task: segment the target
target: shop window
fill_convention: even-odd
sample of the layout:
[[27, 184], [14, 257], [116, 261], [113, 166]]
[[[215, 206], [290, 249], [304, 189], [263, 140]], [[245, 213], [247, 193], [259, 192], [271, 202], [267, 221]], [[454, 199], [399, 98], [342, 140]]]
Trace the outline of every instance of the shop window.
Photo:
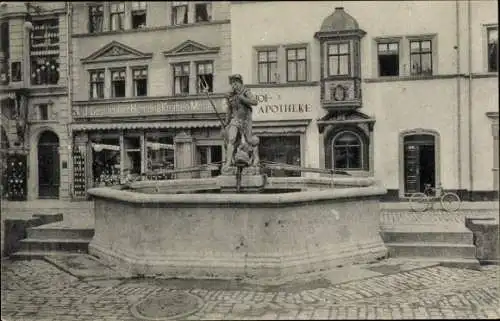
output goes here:
[[125, 150], [123, 164], [122, 163], [124, 176], [130, 176], [135, 177], [141, 174], [141, 140], [139, 135], [128, 134], [124, 136], [124, 148]]
[[339, 43], [337, 44], [332, 44], [328, 45], [328, 76], [340, 76], [349, 75], [349, 67], [350, 47], [348, 43]]
[[92, 165], [94, 186], [103, 185], [118, 185], [120, 181], [120, 148], [119, 137], [114, 138], [96, 139], [92, 142], [93, 156], [93, 167]]
[[148, 78], [147, 72], [147, 68], [143, 67], [144, 68], [139, 68], [133, 69], [133, 74], [134, 92], [134, 96], [147, 96]]
[[334, 169], [339, 169], [358, 170], [363, 168], [363, 144], [361, 139], [356, 133], [349, 131], [345, 131], [338, 134], [333, 138], [332, 143], [332, 160], [333, 158]]
[[103, 22], [104, 18], [103, 9], [103, 5], [101, 4], [97, 4], [93, 5], [89, 5], [89, 23], [88, 27], [89, 29], [89, 33], [96, 33], [103, 32]]
[[[261, 161], [265, 161], [277, 163], [277, 165], [285, 165], [301, 166], [300, 145], [300, 136], [263, 136], [265, 137], [260, 137], [259, 154]], [[296, 171], [284, 169], [266, 169], [268, 176], [283, 177], [294, 177], [301, 176], [301, 171]]]
[[378, 58], [379, 76], [399, 76], [399, 43], [379, 43], [377, 47], [378, 49]]
[[498, 52], [498, 27], [487, 28], [488, 49], [487, 47], [488, 53], [488, 71], [491, 72], [498, 72], [498, 59], [499, 61]]
[[211, 19], [211, 3], [207, 2], [203, 3], [196, 3], [195, 6], [195, 21], [198, 22], [203, 22], [210, 21]]
[[147, 8], [147, 2], [143, 1], [133, 1], [132, 4], [132, 28], [134, 29], [143, 28], [146, 26]]
[[110, 30], [115, 31], [120, 30], [124, 30], [125, 10], [125, 3], [123, 2], [118, 2], [114, 3], [110, 3]]
[[306, 57], [306, 48], [295, 48], [291, 49], [286, 49], [287, 57], [287, 82], [302, 81], [306, 81], [307, 79], [306, 70], [307, 66]]
[[202, 63], [197, 63], [197, 83], [198, 85], [197, 92], [200, 93], [207, 91], [209, 92], [213, 92], [213, 63], [211, 62], [200, 62]]
[[146, 136], [146, 151], [147, 153], [146, 172], [158, 179], [170, 179], [174, 178], [173, 174], [163, 172], [166, 170], [174, 170], [174, 156], [175, 148], [173, 135], [163, 135], [160, 133], [148, 133]]
[[90, 71], [90, 99], [100, 99], [104, 98], [104, 89], [105, 73], [103, 68], [102, 70], [98, 70]]
[[48, 104], [39, 104], [38, 107], [39, 115], [39, 119], [42, 120], [48, 120], [49, 117], [48, 114], [49, 113]]
[[432, 75], [433, 70], [432, 65], [432, 40], [411, 40], [410, 43], [410, 55], [411, 75]]
[[33, 22], [33, 29], [30, 38], [31, 74], [31, 81], [33, 85], [38, 85], [57, 84], [59, 80], [59, 20], [56, 18], [53, 19], [39, 20]]
[[12, 62], [11, 67], [12, 76], [12, 80], [13, 82], [17, 82], [22, 81], [22, 77], [21, 62]]
[[174, 95], [184, 95], [189, 94], [189, 85], [190, 67], [189, 63], [184, 63], [180, 64], [177, 64], [173, 66], [174, 72]]
[[172, 24], [175, 25], [187, 24], [188, 22], [188, 2], [186, 1], [174, 1], [172, 5]]
[[262, 50], [257, 52], [258, 62], [258, 83], [276, 83], [278, 74], [277, 69], [277, 50], [274, 49], [270, 50]]
[[205, 177], [212, 177], [220, 175], [220, 165], [222, 162], [222, 146], [216, 145], [211, 146], [197, 146], [196, 151], [197, 163], [200, 165], [207, 165], [207, 167], [203, 168], [200, 173], [200, 177], [204, 178]]
[[115, 70], [111, 71], [112, 91], [112, 97], [114, 98], [125, 97], [126, 79], [126, 71], [125, 69], [121, 69], [119, 70]]

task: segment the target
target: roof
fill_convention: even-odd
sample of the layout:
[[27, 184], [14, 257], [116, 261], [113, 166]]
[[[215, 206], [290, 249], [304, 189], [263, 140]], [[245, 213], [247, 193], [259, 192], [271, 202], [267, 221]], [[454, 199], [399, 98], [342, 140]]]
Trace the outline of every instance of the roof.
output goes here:
[[343, 7], [336, 7], [334, 12], [329, 16], [323, 20], [320, 31], [321, 32], [343, 31], [348, 30], [359, 30], [359, 24], [352, 16], [345, 12]]

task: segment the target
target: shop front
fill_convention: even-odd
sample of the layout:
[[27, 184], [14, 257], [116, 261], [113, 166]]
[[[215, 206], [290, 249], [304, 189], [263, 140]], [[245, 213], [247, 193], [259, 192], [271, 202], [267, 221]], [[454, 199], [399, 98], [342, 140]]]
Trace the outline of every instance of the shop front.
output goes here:
[[149, 179], [164, 179], [218, 176], [220, 163], [223, 158], [222, 138], [219, 133], [221, 125], [214, 112], [215, 107], [220, 114], [226, 111], [226, 103], [224, 97], [213, 95], [212, 99], [214, 107], [205, 96], [192, 99], [148, 99], [137, 101], [118, 101], [109, 103], [95, 102], [75, 102], [73, 108], [73, 120], [72, 128], [74, 140], [73, 146], [73, 198], [86, 198], [86, 190], [91, 187], [116, 185], [126, 180]]
[[253, 111], [253, 128], [255, 134], [260, 138], [259, 153], [261, 161], [270, 164], [277, 165], [268, 167], [267, 174], [274, 177], [295, 176], [301, 176], [301, 172], [278, 166], [280, 164], [301, 167], [319, 167], [318, 147], [319, 141], [317, 126], [313, 125], [317, 116], [319, 103], [319, 90], [318, 86], [290, 87], [270, 87], [262, 88], [251, 86], [252, 91], [258, 100], [258, 104]]

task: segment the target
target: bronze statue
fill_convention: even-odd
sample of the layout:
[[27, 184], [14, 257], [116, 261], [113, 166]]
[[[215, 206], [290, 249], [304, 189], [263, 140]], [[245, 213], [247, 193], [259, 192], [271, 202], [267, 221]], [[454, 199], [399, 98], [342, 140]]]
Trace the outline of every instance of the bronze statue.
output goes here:
[[249, 89], [244, 86], [241, 74], [230, 75], [229, 80], [232, 90], [228, 97], [228, 108], [226, 116], [225, 127], [223, 131], [226, 149], [226, 157], [224, 165], [222, 169], [223, 173], [228, 171], [230, 167], [235, 166], [239, 168], [251, 166], [258, 166], [259, 160], [257, 147], [259, 143], [258, 137], [252, 134], [252, 106], [256, 106], [258, 102]]

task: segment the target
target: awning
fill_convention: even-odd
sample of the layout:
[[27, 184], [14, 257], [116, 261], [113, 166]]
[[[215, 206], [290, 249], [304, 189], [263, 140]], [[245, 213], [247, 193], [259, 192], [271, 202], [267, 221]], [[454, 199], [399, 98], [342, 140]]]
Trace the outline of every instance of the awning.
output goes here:
[[118, 145], [100, 144], [94, 143], [92, 145], [93, 150], [97, 152], [99, 152], [103, 150], [107, 150], [120, 151], [120, 146]]
[[214, 128], [221, 127], [220, 121], [216, 120], [183, 120], [185, 121], [142, 122], [127, 122], [105, 123], [96, 123], [74, 124], [70, 125], [71, 130], [76, 131], [105, 130], [136, 129], [149, 129], [172, 128]]

